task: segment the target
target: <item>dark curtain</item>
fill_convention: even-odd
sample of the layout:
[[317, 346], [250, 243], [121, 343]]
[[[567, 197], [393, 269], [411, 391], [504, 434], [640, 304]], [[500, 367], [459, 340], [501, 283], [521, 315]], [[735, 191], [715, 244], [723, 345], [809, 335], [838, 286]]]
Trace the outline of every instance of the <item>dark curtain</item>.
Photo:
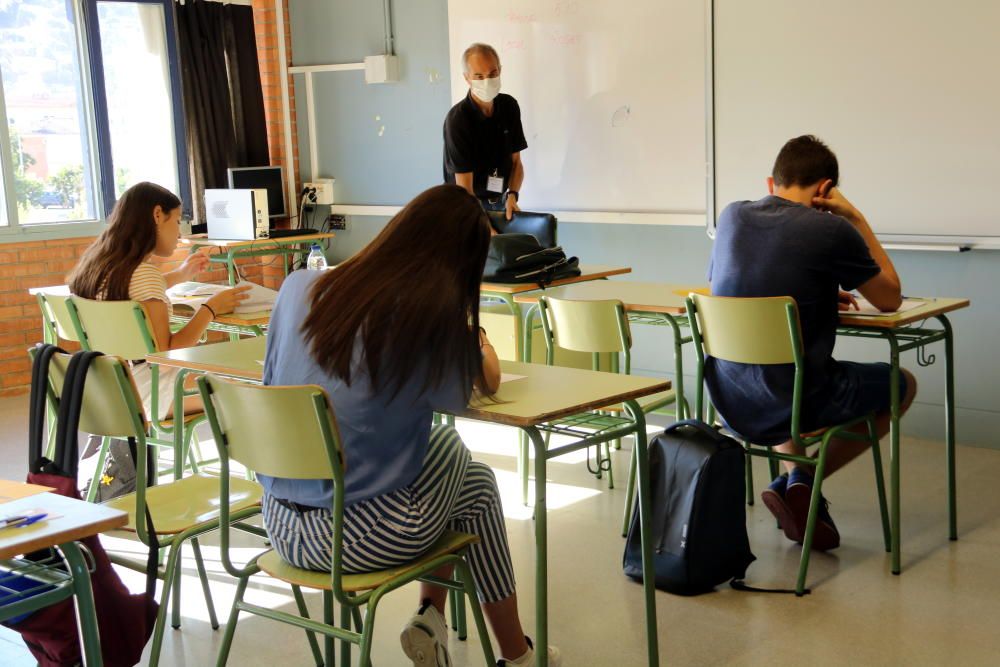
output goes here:
[[187, 0], [186, 4], [176, 4], [177, 27], [194, 216], [197, 222], [204, 222], [204, 189], [209, 188], [224, 188], [228, 186], [227, 167], [267, 166], [269, 162], [266, 126], [252, 11], [252, 7], [201, 0]]

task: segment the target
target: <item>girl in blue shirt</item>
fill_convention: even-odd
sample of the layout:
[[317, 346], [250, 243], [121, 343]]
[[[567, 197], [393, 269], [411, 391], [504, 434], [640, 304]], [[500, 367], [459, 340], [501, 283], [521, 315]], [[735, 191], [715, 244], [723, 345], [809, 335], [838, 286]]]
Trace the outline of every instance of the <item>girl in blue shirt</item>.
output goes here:
[[[432, 426], [433, 412], [459, 412], [468, 402], [474, 387], [486, 395], [494, 394], [500, 383], [499, 360], [478, 320], [479, 289], [490, 238], [490, 225], [478, 201], [458, 185], [442, 185], [426, 191], [405, 206], [367, 247], [332, 271], [298, 271], [288, 277], [281, 289], [270, 322], [263, 382], [276, 385], [318, 384], [326, 389], [333, 406], [345, 452], [345, 524], [341, 558], [348, 573], [389, 568], [410, 561], [427, 550], [446, 528], [476, 534], [481, 539], [467, 554], [486, 616], [500, 645], [502, 664], [521, 665], [535, 662], [533, 651], [521, 628], [502, 508], [494, 474], [485, 464], [475, 462], [452, 426]], [[321, 571], [330, 569], [332, 481], [270, 478], [262, 475], [264, 524], [278, 554], [294, 566]], [[422, 583], [420, 608], [401, 633], [402, 648], [416, 665], [450, 665], [443, 612], [447, 590]], [[559, 651], [550, 649], [549, 664], [559, 665]]]

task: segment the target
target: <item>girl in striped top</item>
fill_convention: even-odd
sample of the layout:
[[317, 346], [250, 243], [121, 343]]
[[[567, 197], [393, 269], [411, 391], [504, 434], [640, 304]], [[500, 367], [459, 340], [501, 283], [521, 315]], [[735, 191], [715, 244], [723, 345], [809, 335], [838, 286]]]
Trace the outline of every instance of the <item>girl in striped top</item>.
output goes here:
[[[176, 332], [170, 330], [171, 305], [166, 291], [170, 286], [192, 279], [208, 265], [208, 256], [198, 253], [189, 255], [178, 269], [165, 273], [150, 261], [153, 256], [169, 257], [174, 253], [180, 233], [181, 201], [167, 189], [149, 182], [142, 182], [131, 187], [121, 195], [108, 219], [108, 225], [86, 251], [68, 278], [72, 294], [85, 298], [103, 300], [130, 300], [140, 302], [146, 310], [158, 351], [194, 346], [216, 315], [231, 312], [244, 298], [249, 286], [239, 286], [213, 296], [199, 309], [185, 326]], [[143, 364], [134, 367], [133, 372], [148, 414], [151, 385], [148, 367]], [[159, 384], [161, 396], [172, 396], [174, 375], [161, 368]], [[197, 398], [185, 405], [185, 413], [199, 410]], [[164, 415], [148, 415], [155, 419]]]

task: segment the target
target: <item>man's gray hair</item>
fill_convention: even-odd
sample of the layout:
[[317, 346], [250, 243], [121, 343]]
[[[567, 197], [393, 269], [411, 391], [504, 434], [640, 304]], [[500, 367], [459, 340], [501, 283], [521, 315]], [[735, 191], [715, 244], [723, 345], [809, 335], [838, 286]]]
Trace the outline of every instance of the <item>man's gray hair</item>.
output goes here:
[[463, 53], [462, 60], [464, 73], [469, 73], [469, 67], [468, 62], [470, 56], [474, 54], [483, 55], [491, 55], [495, 60], [499, 68], [500, 60], [497, 51], [491, 45], [477, 42], [469, 46]]

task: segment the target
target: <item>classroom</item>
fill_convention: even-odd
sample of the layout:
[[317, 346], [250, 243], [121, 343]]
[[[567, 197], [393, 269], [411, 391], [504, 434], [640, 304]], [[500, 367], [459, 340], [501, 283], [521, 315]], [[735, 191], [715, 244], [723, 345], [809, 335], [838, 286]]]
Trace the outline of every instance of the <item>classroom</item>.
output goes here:
[[0, 0], [0, 665], [125, 665], [997, 665], [998, 659], [1000, 476], [1000, 356], [990, 352], [1000, 329], [1000, 229], [990, 193], [1000, 174], [1000, 94], [994, 86], [1000, 6], [985, 2], [757, 0]]

